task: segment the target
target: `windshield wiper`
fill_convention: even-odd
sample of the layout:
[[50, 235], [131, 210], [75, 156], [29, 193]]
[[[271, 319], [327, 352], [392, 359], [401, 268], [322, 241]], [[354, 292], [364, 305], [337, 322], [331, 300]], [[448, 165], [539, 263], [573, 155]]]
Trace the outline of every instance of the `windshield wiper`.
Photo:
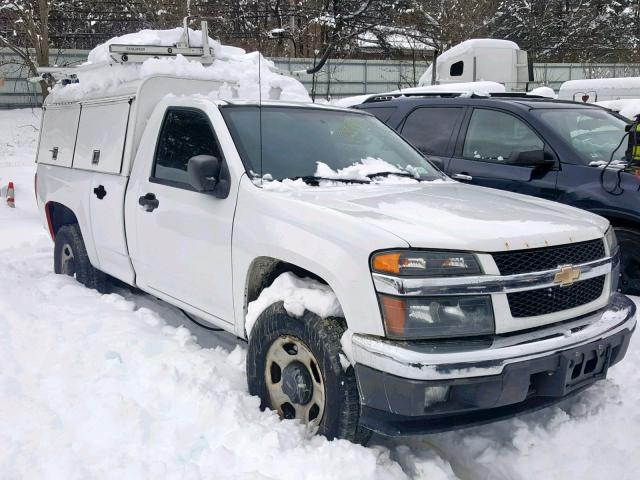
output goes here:
[[368, 180], [355, 179], [343, 178], [330, 178], [318, 176], [308, 175], [310, 176], [301, 176], [291, 177], [290, 179], [294, 181], [300, 179], [306, 183], [311, 185], [318, 186], [321, 181], [332, 181], [346, 183], [367, 184], [372, 183]]
[[392, 175], [397, 176], [411, 178], [418, 180], [420, 180], [420, 178], [408, 172], [407, 172], [382, 171], [384, 172], [378, 172], [370, 174], [367, 175], [368, 178], [383, 177], [388, 177]]

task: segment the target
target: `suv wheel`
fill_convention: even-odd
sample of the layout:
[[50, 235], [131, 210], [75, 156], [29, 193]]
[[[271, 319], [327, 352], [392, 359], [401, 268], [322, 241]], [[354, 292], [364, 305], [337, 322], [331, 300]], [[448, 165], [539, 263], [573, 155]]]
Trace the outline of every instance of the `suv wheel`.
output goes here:
[[330, 318], [323, 319], [308, 311], [300, 318], [290, 317], [280, 301], [266, 309], [259, 317], [251, 333], [247, 357], [247, 376], [250, 394], [260, 396], [262, 409], [272, 408], [284, 419], [295, 419], [318, 428], [318, 432], [330, 439], [341, 438], [364, 444], [370, 439], [371, 432], [359, 426], [360, 404], [355, 375], [353, 368], [343, 369], [339, 357], [341, 350], [340, 338], [345, 331], [343, 319]]
[[633, 295], [640, 295], [640, 232], [629, 228], [616, 227], [615, 232], [619, 243], [621, 256], [620, 263], [621, 276], [620, 281], [620, 289], [623, 293]]
[[62, 226], [57, 232], [55, 236], [54, 257], [54, 270], [56, 274], [62, 274], [77, 278], [76, 280], [89, 288], [95, 289], [102, 293], [106, 292], [107, 288], [107, 278], [104, 273], [96, 269], [91, 264], [79, 228], [77, 224]]

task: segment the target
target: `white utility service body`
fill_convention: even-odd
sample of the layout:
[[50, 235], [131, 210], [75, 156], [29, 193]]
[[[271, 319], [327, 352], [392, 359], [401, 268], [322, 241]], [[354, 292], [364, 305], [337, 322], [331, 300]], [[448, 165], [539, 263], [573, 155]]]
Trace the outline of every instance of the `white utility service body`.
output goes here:
[[[424, 388], [420, 382], [470, 381], [504, 373], [519, 362], [537, 362], [599, 342], [609, 348], [607, 339], [622, 338], [610, 347], [625, 349], [635, 325], [633, 304], [619, 294], [612, 294], [618, 255], [606, 234], [609, 226], [605, 219], [576, 209], [532, 197], [470, 186], [447, 179], [408, 184], [324, 185], [294, 190], [266, 188], [248, 174], [237, 144], [220, 109], [248, 104], [238, 101], [211, 98], [212, 82], [164, 76], [153, 76], [105, 95], [64, 102], [48, 101], [45, 106], [38, 155], [36, 193], [46, 227], [54, 238], [58, 227], [76, 217], [92, 267], [164, 300], [205, 321], [246, 339], [245, 317], [248, 303], [257, 298], [267, 271], [275, 265], [291, 265], [325, 282], [337, 296], [348, 327], [342, 345], [350, 364], [367, 370], [358, 377], [361, 404], [376, 411], [383, 403], [375, 389], [384, 394], [397, 379], [411, 383], [411, 389]], [[386, 336], [379, 295], [411, 296], [433, 292], [447, 295], [448, 290], [468, 295], [475, 290], [490, 296], [496, 337], [483, 347], [457, 348], [440, 351], [434, 346], [390, 340]], [[164, 119], [171, 109], [195, 111], [208, 119], [228, 173], [229, 191], [225, 199], [154, 178], [153, 161]], [[509, 293], [558, 287], [560, 263], [542, 272], [501, 275], [493, 254], [576, 245], [594, 241], [602, 243], [602, 258], [572, 267], [583, 279], [602, 277], [604, 283], [593, 300], [537, 316], [515, 318], [510, 314]], [[372, 273], [371, 254], [388, 250], [472, 252], [482, 273], [472, 277], [417, 278]], [[336, 107], [266, 101], [263, 106], [332, 111], [349, 115], [369, 115]], [[411, 431], [385, 421], [373, 416], [364, 425], [384, 433]], [[430, 405], [422, 400], [407, 408], [412, 419]], [[394, 408], [389, 415], [403, 415], [403, 407]], [[371, 370], [384, 376], [371, 382]], [[148, 210], [144, 198], [157, 202]]]

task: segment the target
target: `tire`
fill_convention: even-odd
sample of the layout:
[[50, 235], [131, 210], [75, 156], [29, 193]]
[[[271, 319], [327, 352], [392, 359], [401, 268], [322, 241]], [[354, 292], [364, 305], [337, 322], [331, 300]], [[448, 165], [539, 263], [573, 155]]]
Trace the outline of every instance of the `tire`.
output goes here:
[[[247, 375], [249, 391], [260, 398], [262, 409], [270, 408], [277, 411], [282, 418], [297, 418], [306, 423], [314, 423], [318, 428], [318, 433], [330, 439], [339, 438], [362, 444], [369, 440], [372, 432], [359, 426], [360, 404], [354, 368], [343, 369], [339, 356], [342, 350], [340, 339], [345, 330], [343, 319], [332, 318], [323, 319], [307, 310], [301, 318], [291, 317], [284, 308], [281, 301], [270, 306], [260, 315], [250, 335], [247, 357]], [[320, 407], [317, 396], [324, 398], [324, 404]], [[285, 390], [295, 384], [293, 395], [290, 388], [288, 396]], [[272, 402], [272, 395], [280, 400]], [[323, 390], [325, 395], [319, 395], [318, 390]], [[310, 354], [311, 360], [304, 358]]]
[[621, 292], [630, 295], [640, 295], [640, 231], [623, 227], [615, 227], [614, 229], [619, 243], [621, 256], [620, 265], [621, 276], [619, 286]]
[[56, 274], [64, 274], [73, 277], [79, 282], [89, 288], [94, 289], [102, 293], [107, 292], [107, 276], [102, 272], [92, 266], [87, 253], [78, 224], [63, 225], [57, 232], [55, 237], [54, 256], [54, 270]]

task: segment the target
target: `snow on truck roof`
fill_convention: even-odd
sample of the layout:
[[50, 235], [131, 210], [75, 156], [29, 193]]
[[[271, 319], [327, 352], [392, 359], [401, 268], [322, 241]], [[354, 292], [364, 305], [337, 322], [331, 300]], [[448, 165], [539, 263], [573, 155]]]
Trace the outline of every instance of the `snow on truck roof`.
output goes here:
[[[185, 31], [180, 27], [168, 30], [145, 30], [113, 38], [93, 49], [88, 56], [88, 61], [77, 69], [77, 82], [64, 85], [58, 84], [53, 87], [46, 104], [77, 102], [90, 99], [136, 94], [145, 79], [158, 76], [211, 82], [211, 93], [221, 98], [238, 98], [257, 99], [261, 96], [266, 99], [273, 98], [294, 101], [311, 102], [304, 86], [296, 79], [276, 72], [275, 65], [257, 52], [247, 53], [239, 48], [223, 45], [209, 37], [209, 44], [214, 58], [213, 62], [207, 65], [180, 55], [150, 58], [140, 63], [119, 63], [112, 61], [109, 50], [110, 45], [176, 46]], [[190, 46], [202, 47], [202, 33], [188, 28]], [[174, 93], [180, 95], [178, 88]]]

